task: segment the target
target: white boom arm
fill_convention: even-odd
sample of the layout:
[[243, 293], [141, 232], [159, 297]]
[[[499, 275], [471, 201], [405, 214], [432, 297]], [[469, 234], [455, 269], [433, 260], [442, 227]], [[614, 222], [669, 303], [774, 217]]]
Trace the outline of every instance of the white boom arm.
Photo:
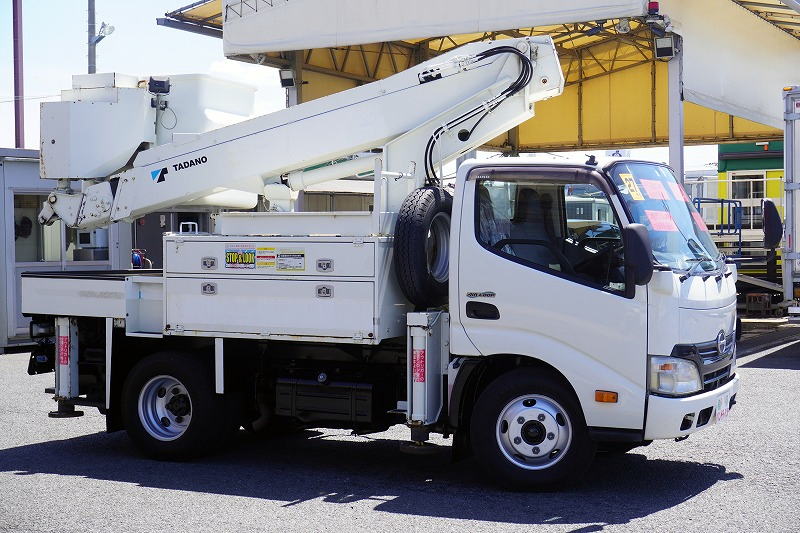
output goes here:
[[[350, 157], [366, 150], [381, 149], [383, 170], [397, 177], [412, 179], [416, 186], [437, 181], [439, 165], [477, 147], [533, 116], [533, 102], [559, 95], [565, 86], [561, 69], [551, 38], [543, 36], [466, 45], [382, 80], [290, 108], [194, 136], [187, 141], [153, 146], [136, 154], [130, 168], [101, 179], [84, 180], [82, 193], [72, 192], [65, 186], [51, 193], [39, 217], [44, 224], [60, 218], [69, 226], [85, 228], [100, 227], [119, 220], [129, 221], [156, 210], [191, 203], [205, 203], [227, 191], [244, 191], [266, 195], [274, 204], [288, 209], [292, 190], [300, 190], [311, 184], [348, 176], [374, 168], [372, 158], [362, 158], [303, 172], [304, 168]], [[396, 206], [401, 198], [389, 202]]]

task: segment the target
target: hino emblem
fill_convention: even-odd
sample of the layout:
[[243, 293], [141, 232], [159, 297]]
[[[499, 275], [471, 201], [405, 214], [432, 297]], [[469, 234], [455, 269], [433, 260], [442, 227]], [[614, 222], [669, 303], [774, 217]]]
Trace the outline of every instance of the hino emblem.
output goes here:
[[726, 349], [726, 342], [725, 333], [724, 331], [720, 331], [717, 336], [716, 343], [717, 341], [717, 349], [719, 354], [721, 354], [725, 353]]

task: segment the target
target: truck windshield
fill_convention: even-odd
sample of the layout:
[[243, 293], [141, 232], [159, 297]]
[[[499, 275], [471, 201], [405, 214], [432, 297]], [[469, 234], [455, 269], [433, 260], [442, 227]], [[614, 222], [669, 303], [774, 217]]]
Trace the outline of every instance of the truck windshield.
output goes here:
[[669, 169], [659, 165], [643, 163], [621, 162], [611, 167], [610, 174], [623, 200], [627, 205], [634, 222], [643, 224], [648, 230], [655, 259], [662, 264], [681, 271], [710, 271], [721, 268], [722, 256], [717, 249], [701, 216], [692, 204], [688, 196]]

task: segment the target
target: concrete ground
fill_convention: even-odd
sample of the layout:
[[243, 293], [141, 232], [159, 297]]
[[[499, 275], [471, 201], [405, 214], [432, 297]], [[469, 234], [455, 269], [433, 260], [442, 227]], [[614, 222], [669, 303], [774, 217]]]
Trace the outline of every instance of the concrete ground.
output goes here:
[[398, 426], [383, 434], [355, 437], [344, 431], [321, 430], [268, 440], [256, 440], [242, 433], [233, 447], [225, 453], [193, 463], [159, 463], [140, 457], [124, 433], [105, 434], [103, 417], [89, 408], [81, 419], [51, 420], [45, 414], [54, 406], [43, 388], [52, 385], [53, 375], [26, 376], [27, 354], [0, 355], [0, 531], [283, 531], [523, 531], [797, 531], [800, 518], [800, 348], [799, 343], [757, 352], [740, 358], [741, 392], [728, 420], [681, 442], [660, 441], [620, 456], [600, 455], [582, 483], [557, 493], [509, 493], [483, 483], [471, 461], [451, 463], [449, 442], [439, 438], [440, 451], [430, 456], [408, 456], [397, 451], [408, 430]]

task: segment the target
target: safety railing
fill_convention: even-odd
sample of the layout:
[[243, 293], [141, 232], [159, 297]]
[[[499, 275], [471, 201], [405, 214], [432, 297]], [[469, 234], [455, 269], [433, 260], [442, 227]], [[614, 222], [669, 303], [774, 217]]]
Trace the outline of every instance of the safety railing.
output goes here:
[[241, 18], [250, 14], [259, 12], [259, 9], [263, 10], [272, 8], [287, 4], [291, 0], [227, 0], [224, 12], [225, 22], [231, 16], [235, 16]]
[[[701, 178], [687, 178], [685, 182], [686, 191], [690, 198], [725, 199], [742, 201], [741, 223], [743, 231], [754, 230], [761, 230], [760, 223], [761, 216], [760, 207], [763, 200], [769, 198], [781, 210], [783, 206], [783, 180], [779, 177], [762, 177], [747, 179], [738, 178], [733, 181], [729, 176], [721, 179], [709, 177]], [[733, 224], [733, 219], [726, 216], [727, 210], [715, 209], [713, 205], [703, 205], [703, 209], [698, 209], [709, 229], [715, 229], [719, 226], [729, 225]]]

